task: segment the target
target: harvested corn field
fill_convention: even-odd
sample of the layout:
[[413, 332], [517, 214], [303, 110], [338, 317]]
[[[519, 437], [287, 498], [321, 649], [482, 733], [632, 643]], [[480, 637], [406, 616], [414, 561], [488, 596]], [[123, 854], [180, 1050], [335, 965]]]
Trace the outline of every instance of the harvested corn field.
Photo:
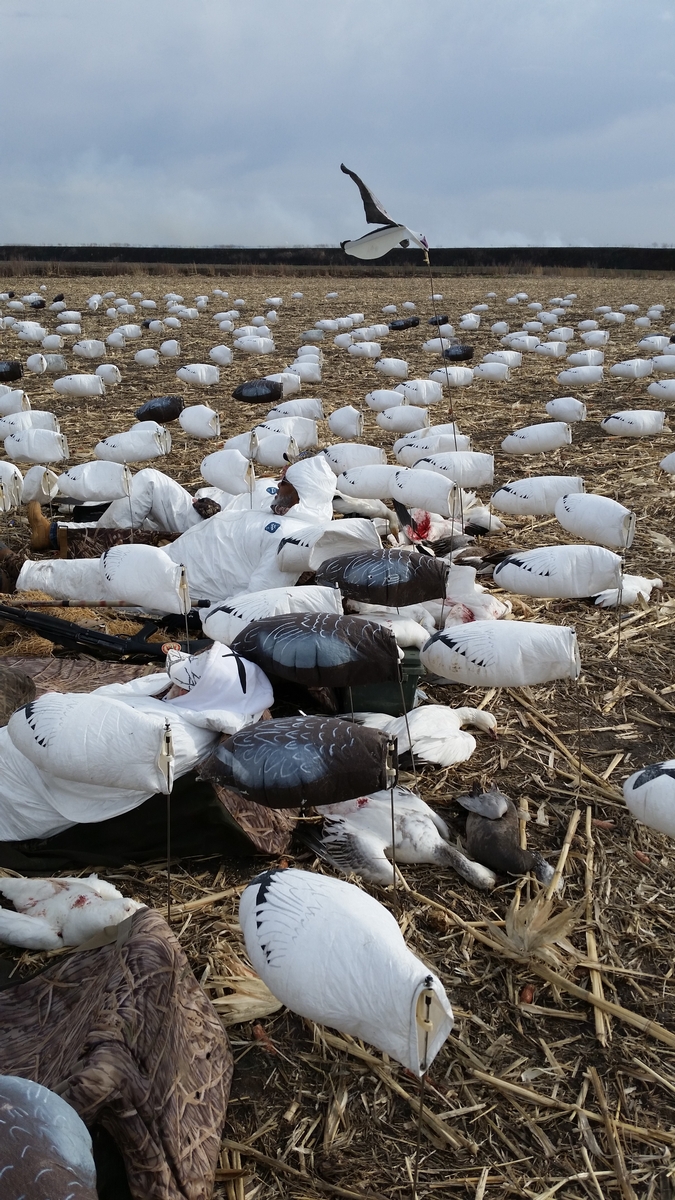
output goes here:
[[[625, 573], [662, 581], [630, 608], [601, 608], [582, 600], [509, 595], [513, 618], [576, 628], [581, 659], [580, 678], [518, 688], [420, 683], [430, 702], [487, 709], [497, 720], [496, 740], [481, 732], [470, 760], [448, 768], [403, 759], [404, 777], [448, 823], [453, 841], [464, 836], [465, 815], [453, 798], [494, 781], [519, 810], [521, 842], [559, 866], [562, 890], [502, 878], [488, 895], [476, 891], [447, 869], [401, 865], [396, 891], [359, 883], [396, 916], [408, 945], [443, 982], [455, 1014], [455, 1028], [430, 1069], [423, 1098], [417, 1195], [500, 1197], [669, 1196], [675, 1138], [672, 841], [629, 816], [620, 785], [639, 767], [671, 758], [675, 711], [674, 488], [658, 463], [675, 449], [671, 429], [649, 438], [609, 437], [599, 422], [618, 410], [673, 408], [647, 395], [653, 377], [626, 381], [609, 374], [610, 365], [642, 355], [636, 344], [643, 334], [665, 333], [675, 317], [675, 284], [671, 278], [456, 278], [439, 281], [435, 315], [426, 278], [375, 278], [354, 275], [347, 278], [248, 278], [208, 280], [231, 293], [180, 326], [180, 356], [147, 368], [134, 361], [139, 347], [158, 347], [165, 334], [149, 333], [105, 354], [123, 378], [102, 396], [82, 399], [56, 394], [50, 373], [22, 377], [33, 409], [53, 411], [69, 444], [68, 466], [92, 460], [97, 441], [131, 427], [137, 407], [154, 397], [180, 393], [186, 404], [207, 403], [220, 415], [220, 439], [198, 441], [172, 424], [173, 449], [155, 465], [192, 492], [203, 485], [199, 462], [224, 439], [247, 430], [267, 411], [231, 399], [236, 385], [291, 364], [302, 333], [321, 319], [359, 311], [367, 322], [388, 322], [407, 300], [415, 304], [420, 326], [382, 336], [382, 354], [407, 360], [409, 378], [425, 378], [441, 361], [421, 346], [435, 331], [426, 321], [443, 313], [473, 351], [472, 366], [501, 345], [490, 325], [506, 320], [512, 331], [536, 315], [526, 304], [578, 292], [561, 323], [575, 329], [569, 353], [584, 349], [576, 327], [601, 307], [665, 305], [650, 329], [635, 329], [632, 315], [612, 326], [601, 381], [573, 388], [556, 382], [566, 361], [529, 352], [504, 382], [475, 378], [469, 387], [451, 388], [430, 411], [433, 425], [454, 420], [476, 450], [495, 454], [495, 489], [517, 477], [544, 474], [582, 476], [588, 491], [615, 499], [637, 514], [635, 538], [624, 556]], [[251, 973], [237, 920], [238, 893], [268, 859], [181, 863], [173, 868], [171, 923], [192, 968], [230, 1031], [236, 1066], [216, 1189], [230, 1200], [287, 1197], [410, 1195], [415, 1167], [419, 1106], [419, 1081], [377, 1050], [284, 1010]], [[325, 334], [321, 383], [303, 385], [303, 394], [320, 396], [326, 414], [351, 404], [364, 416], [363, 442], [384, 448], [391, 463], [395, 436], [378, 425], [365, 394], [394, 384], [377, 373], [374, 359], [353, 357]], [[246, 300], [241, 319], [268, 311], [267, 297], [283, 297], [272, 332], [276, 350], [262, 358], [237, 351], [215, 386], [200, 390], [175, 378], [178, 366], [210, 362], [209, 348], [235, 341], [211, 319], [237, 296]], [[573, 423], [572, 442], [546, 454], [517, 459], [500, 450], [511, 431], [547, 420], [546, 402], [570, 394], [587, 406], [586, 420]], [[483, 548], [519, 551], [574, 541], [553, 518], [502, 515], [505, 530], [478, 540]], [[103, 310], [87, 313], [88, 295], [122, 287], [121, 279], [58, 279], [69, 309], [83, 312], [82, 337], [106, 340], [115, 323]], [[127, 894], [166, 913], [166, 868], [161, 865], [102, 872]], [[160, 293], [175, 290], [190, 304], [203, 279], [124, 277], [125, 297], [138, 290], [164, 308]], [[7, 622], [0, 629], [0, 655], [50, 657], [55, 648]], [[16, 554], [27, 551], [29, 532], [23, 508], [0, 517], [0, 537]], [[91, 608], [56, 614], [128, 634], [141, 624]], [[297, 841], [282, 861], [321, 873], [333, 873]], [[27, 347], [7, 327], [0, 331], [0, 359], [24, 359]], [[46, 960], [41, 953], [10, 951], [25, 974]], [[477, 330], [461, 331], [460, 316], [487, 302]], [[17, 296], [40, 287], [38, 277], [10, 280]], [[65, 337], [69, 372], [91, 368], [69, 352], [77, 336]], [[57, 318], [47, 309], [37, 314], [51, 334]], [[337, 440], [321, 421], [320, 448]], [[486, 589], [502, 602], [508, 595], [488, 579]], [[530, 295], [518, 305], [505, 302], [519, 290]]]

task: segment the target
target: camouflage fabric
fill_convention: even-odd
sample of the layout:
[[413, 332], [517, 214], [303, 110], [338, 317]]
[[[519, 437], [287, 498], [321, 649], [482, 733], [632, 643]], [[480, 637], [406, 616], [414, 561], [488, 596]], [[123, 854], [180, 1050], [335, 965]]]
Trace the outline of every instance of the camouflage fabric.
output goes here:
[[88, 1127], [101, 1126], [111, 1135], [123, 1158], [133, 1200], [210, 1200], [233, 1070], [233, 1058], [220, 1019], [196, 980], [176, 937], [156, 910], [142, 908], [120, 927], [112, 943], [62, 957], [31, 979], [0, 989], [0, 1071], [33, 1080], [55, 1091], [77, 1111]]
[[93, 528], [86, 525], [79, 529], [65, 528], [59, 525], [57, 534], [59, 543], [59, 556], [69, 558], [95, 558], [100, 556], [113, 546], [134, 544], [138, 545], [163, 546], [175, 540], [180, 534], [160, 531], [152, 531], [106, 528]]

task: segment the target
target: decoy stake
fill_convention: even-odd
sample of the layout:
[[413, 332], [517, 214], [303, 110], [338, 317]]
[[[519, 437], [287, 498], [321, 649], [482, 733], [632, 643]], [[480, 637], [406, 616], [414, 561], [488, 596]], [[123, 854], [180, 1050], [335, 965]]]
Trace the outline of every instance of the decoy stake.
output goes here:
[[396, 837], [395, 822], [394, 788], [396, 784], [397, 772], [393, 762], [396, 750], [396, 740], [389, 740], [387, 744], [387, 752], [385, 768], [386, 774], [386, 784], [390, 791], [391, 830], [392, 838], [391, 857], [393, 872], [394, 904], [395, 913], [398, 918], [399, 904], [397, 881], [396, 849], [395, 844]]
[[170, 869], [171, 849], [171, 795], [173, 784], [174, 754], [171, 725], [167, 719], [165, 724], [159, 761], [160, 770], [164, 773], [165, 789], [167, 800], [167, 830], [166, 839], [167, 849], [166, 853], [167, 863], [167, 923], [171, 923], [171, 873]]
[[419, 1109], [418, 1116], [415, 1158], [411, 1196], [411, 1200], [417, 1200], [417, 1194], [420, 1158], [426, 1076], [428, 1064], [428, 1051], [429, 1035], [433, 1028], [433, 1024], [431, 1020], [431, 1005], [434, 998], [431, 975], [425, 979], [425, 987], [418, 997], [416, 1008], [416, 1019], [418, 1046], [420, 1054]]
[[186, 653], [190, 653], [189, 631], [188, 616], [191, 605], [189, 587], [186, 568], [183, 564], [180, 564], [180, 574], [179, 591], [185, 619], [186, 647]]

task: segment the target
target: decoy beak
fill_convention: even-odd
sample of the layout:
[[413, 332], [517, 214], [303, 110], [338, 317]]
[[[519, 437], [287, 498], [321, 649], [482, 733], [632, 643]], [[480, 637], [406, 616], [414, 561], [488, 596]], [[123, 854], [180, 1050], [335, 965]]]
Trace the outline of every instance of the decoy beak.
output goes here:
[[489, 735], [494, 741], [498, 740], [498, 731], [495, 727], [488, 730]]

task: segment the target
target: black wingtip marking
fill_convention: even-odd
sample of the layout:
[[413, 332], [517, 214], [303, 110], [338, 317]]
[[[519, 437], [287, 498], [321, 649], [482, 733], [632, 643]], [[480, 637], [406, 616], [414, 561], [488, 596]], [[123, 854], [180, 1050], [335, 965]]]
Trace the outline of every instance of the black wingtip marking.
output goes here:
[[266, 899], [275, 875], [285, 868], [275, 867], [267, 870], [261, 873], [252, 880], [249, 886], [258, 885], [258, 890], [256, 898], [256, 906], [265, 903]]
[[636, 780], [633, 787], [633, 791], [647, 783], [663, 775], [667, 775], [675, 780], [675, 768], [667, 768], [664, 763], [657, 763], [649, 766], [642, 771]]

